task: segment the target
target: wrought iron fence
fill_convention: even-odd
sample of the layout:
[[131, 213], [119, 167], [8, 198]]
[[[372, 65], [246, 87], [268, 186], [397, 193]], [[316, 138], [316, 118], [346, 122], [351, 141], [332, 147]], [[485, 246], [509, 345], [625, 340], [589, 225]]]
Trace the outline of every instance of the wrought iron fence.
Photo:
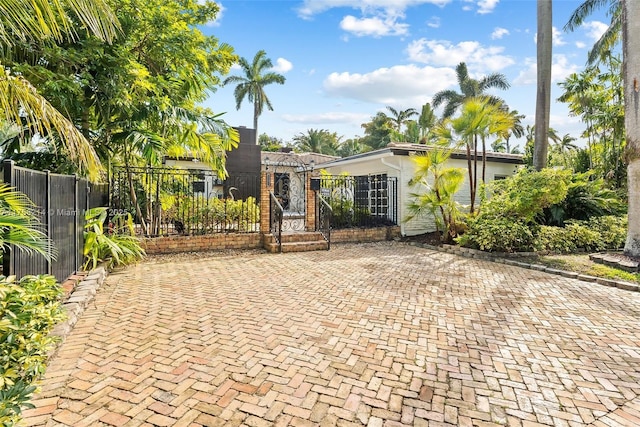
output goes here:
[[258, 232], [260, 219], [260, 174], [248, 174], [236, 175], [222, 180], [212, 170], [144, 167], [118, 167], [113, 169], [111, 180], [111, 207], [110, 211], [112, 215], [128, 213], [133, 215], [139, 234], [152, 237], [175, 234], [192, 235], [232, 232]]
[[327, 202], [331, 208], [331, 228], [338, 229], [361, 227], [376, 227], [398, 225], [397, 177], [389, 177], [385, 174], [379, 175], [353, 176], [346, 176], [322, 175], [319, 179], [320, 194]]
[[13, 161], [8, 160], [3, 163], [4, 182], [27, 196], [34, 204], [43, 230], [53, 242], [58, 255], [52, 262], [40, 255], [23, 252], [12, 246], [5, 248], [3, 255], [3, 274], [21, 276], [33, 274], [52, 274], [58, 281], [62, 281], [81, 268], [83, 258], [85, 211], [89, 208], [108, 205], [108, 187], [104, 184], [95, 184], [72, 175], [63, 175], [29, 169], [16, 166]]

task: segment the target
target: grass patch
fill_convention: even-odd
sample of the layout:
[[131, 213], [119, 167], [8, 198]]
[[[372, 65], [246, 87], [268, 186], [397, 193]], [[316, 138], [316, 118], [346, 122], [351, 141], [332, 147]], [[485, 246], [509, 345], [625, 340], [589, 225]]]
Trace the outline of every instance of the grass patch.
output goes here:
[[572, 254], [570, 255], [546, 255], [530, 260], [530, 262], [561, 270], [576, 272], [582, 274], [614, 280], [621, 280], [636, 283], [640, 283], [640, 273], [630, 273], [623, 270], [596, 263], [589, 259], [588, 254]]

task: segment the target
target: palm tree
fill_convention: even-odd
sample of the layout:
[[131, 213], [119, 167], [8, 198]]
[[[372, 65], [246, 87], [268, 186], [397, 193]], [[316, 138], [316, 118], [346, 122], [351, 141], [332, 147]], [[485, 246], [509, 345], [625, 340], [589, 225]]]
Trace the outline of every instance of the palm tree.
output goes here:
[[441, 138], [448, 139], [453, 142], [465, 147], [467, 156], [468, 177], [470, 192], [470, 213], [474, 213], [478, 182], [478, 146], [481, 142], [482, 158], [481, 180], [485, 183], [486, 160], [486, 138], [490, 136], [496, 136], [503, 138], [513, 126], [513, 117], [505, 112], [501, 105], [494, 104], [489, 97], [478, 97], [467, 100], [462, 106], [460, 116], [449, 121], [450, 129], [447, 125], [439, 128]]
[[602, 88], [597, 85], [594, 81], [599, 73], [598, 69], [594, 67], [590, 67], [579, 74], [573, 73], [563, 82], [559, 85], [565, 89], [562, 95], [557, 100], [568, 103], [572, 115], [581, 115], [587, 126], [587, 141], [589, 156], [589, 165], [592, 166], [592, 145], [594, 118], [595, 114], [594, 102], [594, 97], [602, 92]]
[[609, 54], [620, 40], [622, 25], [622, 5], [620, 0], [585, 0], [572, 14], [564, 27], [564, 31], [573, 31], [581, 26], [587, 17], [592, 14], [595, 9], [608, 5], [608, 14], [611, 18], [610, 25], [600, 38], [593, 46], [588, 55], [588, 64], [594, 64], [598, 62]]
[[238, 83], [234, 91], [237, 111], [239, 110], [244, 99], [247, 98], [248, 101], [253, 103], [254, 108], [253, 125], [256, 136], [256, 145], [258, 145], [258, 118], [262, 113], [265, 105], [269, 111], [273, 111], [272, 105], [264, 90], [265, 86], [275, 83], [280, 84], [284, 84], [286, 78], [278, 73], [266, 71], [273, 67], [271, 60], [267, 58], [265, 50], [259, 50], [250, 64], [246, 58], [240, 58], [239, 63], [244, 73], [244, 76], [230, 76], [224, 80], [223, 85], [231, 83]]
[[578, 146], [573, 143], [577, 140], [569, 134], [565, 134], [564, 136], [555, 142], [554, 146], [554, 150], [559, 154], [562, 159], [564, 167], [567, 167], [569, 154], [573, 151], [577, 150]]
[[419, 115], [418, 124], [420, 131], [420, 143], [425, 144], [429, 141], [431, 132], [435, 126], [437, 122], [437, 118], [433, 109], [432, 108], [430, 103], [425, 103], [422, 107], [420, 117]]
[[534, 168], [539, 171], [547, 166], [548, 156], [548, 134], [550, 110], [551, 71], [552, 59], [552, 0], [537, 0], [537, 87], [536, 108], [535, 125], [537, 130], [536, 132], [534, 145], [533, 164]]
[[[456, 111], [467, 99], [485, 95], [486, 90], [492, 88], [496, 88], [504, 90], [508, 89], [510, 85], [503, 74], [499, 73], [494, 73], [477, 80], [470, 77], [465, 63], [462, 62], [456, 66], [456, 73], [459, 86], [461, 93], [458, 93], [453, 90], [444, 90], [439, 92], [434, 95], [432, 102], [433, 107], [436, 108], [444, 103], [445, 107], [443, 113], [443, 118], [448, 118], [453, 116]], [[495, 96], [487, 96], [493, 104], [500, 104], [504, 101]]]
[[405, 110], [397, 110], [390, 106], [386, 106], [387, 110], [391, 113], [391, 116], [385, 114], [389, 121], [392, 125], [392, 127], [399, 136], [402, 132], [402, 126], [406, 124], [410, 118], [419, 115], [414, 108], [410, 108]]
[[[0, 42], [4, 55], [11, 57], [15, 40], [25, 43], [60, 43], [66, 40], [74, 40], [77, 29], [71, 23], [80, 22], [91, 34], [108, 43], [115, 38], [119, 29], [117, 18], [104, 0], [85, 1], [61, 0], [54, 2], [43, 0], [24, 1], [20, 0], [5, 0], [0, 3]], [[82, 133], [61, 113], [52, 106], [25, 78], [6, 69], [0, 59], [0, 119], [13, 123], [24, 123], [23, 129], [31, 129], [42, 135], [56, 134], [72, 158], [78, 160], [82, 170], [85, 168], [94, 179], [101, 168], [96, 153]]]
[[507, 152], [505, 140], [501, 139], [497, 139], [491, 144], [491, 148], [493, 152]]
[[512, 149], [510, 145], [510, 140], [511, 136], [515, 136], [516, 138], [520, 138], [524, 136], [525, 130], [522, 125], [522, 121], [526, 116], [521, 114], [516, 110], [508, 110], [508, 114], [509, 114], [513, 120], [513, 126], [507, 133], [505, 137], [505, 151], [508, 153], [513, 153]]
[[338, 137], [336, 133], [332, 133], [325, 129], [320, 130], [316, 129], [308, 129], [306, 134], [300, 133], [294, 136], [293, 140], [297, 149], [304, 152], [310, 152], [331, 155], [335, 155], [339, 147], [341, 137]]
[[623, 66], [625, 110], [625, 121], [628, 167], [628, 225], [627, 238], [624, 249], [624, 253], [629, 256], [640, 257], [640, 119], [636, 100], [638, 88], [637, 71], [640, 67], [640, 56], [634, 48], [640, 44], [640, 2], [633, 0], [622, 0], [622, 20]]
[[457, 236], [458, 228], [458, 223], [462, 216], [460, 206], [454, 197], [461, 187], [464, 180], [464, 169], [451, 167], [446, 164], [453, 150], [441, 148], [432, 148], [422, 155], [413, 156], [412, 160], [415, 166], [415, 173], [409, 183], [410, 186], [422, 186], [422, 191], [409, 194], [412, 200], [407, 207], [409, 213], [403, 221], [409, 221], [416, 217], [430, 215], [434, 217], [437, 231], [442, 232], [442, 240], [446, 243], [450, 243]]

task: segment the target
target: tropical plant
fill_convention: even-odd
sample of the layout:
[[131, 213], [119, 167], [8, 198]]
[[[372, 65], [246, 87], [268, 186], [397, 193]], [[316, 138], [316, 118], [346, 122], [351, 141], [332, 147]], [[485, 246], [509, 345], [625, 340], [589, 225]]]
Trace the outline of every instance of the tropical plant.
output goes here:
[[388, 118], [383, 112], [379, 112], [374, 116], [372, 117], [370, 121], [361, 125], [364, 130], [364, 136], [360, 139], [361, 143], [369, 149], [374, 150], [386, 147], [391, 141], [392, 131], [388, 125]]
[[0, 243], [3, 252], [8, 250], [12, 246], [18, 250], [31, 254], [39, 254], [50, 260], [54, 258], [56, 254], [52, 242], [42, 230], [40, 225], [38, 212], [37, 208], [25, 194], [19, 192], [5, 184], [0, 184]]
[[534, 144], [533, 163], [534, 168], [539, 171], [547, 166], [548, 158], [548, 136], [550, 109], [550, 99], [552, 56], [552, 0], [537, 0], [537, 88], [535, 121], [536, 131]]
[[365, 146], [361, 142], [361, 138], [351, 138], [353, 139], [348, 139], [341, 143], [336, 153], [339, 157], [346, 157], [364, 152]]
[[517, 147], [511, 147], [510, 140], [512, 136], [519, 138], [523, 137], [525, 133], [525, 130], [522, 125], [522, 121], [526, 116], [521, 114], [516, 110], [509, 110], [505, 103], [505, 108], [507, 108], [508, 113], [511, 117], [513, 121], [513, 125], [506, 134], [504, 138], [505, 142], [505, 152], [509, 153], [518, 154]]
[[254, 197], [249, 197], [245, 200], [222, 199], [191, 195], [177, 196], [166, 195], [162, 198], [163, 210], [163, 217], [168, 221], [181, 224], [182, 233], [189, 234], [203, 234], [215, 232], [246, 231], [255, 231], [260, 220], [260, 209]]
[[481, 181], [485, 183], [486, 161], [486, 141], [488, 137], [493, 136], [504, 137], [513, 126], [513, 117], [506, 112], [500, 105], [493, 103], [491, 99], [486, 97], [469, 98], [463, 105], [459, 116], [444, 123], [437, 128], [436, 132], [441, 142], [446, 142], [457, 147], [464, 147], [466, 151], [470, 192], [470, 213], [474, 213], [479, 178], [478, 173], [478, 152], [480, 148], [482, 153], [481, 168]]
[[560, 84], [564, 91], [559, 100], [567, 103], [572, 115], [579, 116], [586, 125], [586, 129], [582, 135], [587, 141], [587, 153], [589, 157], [589, 168], [595, 170], [597, 176], [602, 177], [613, 187], [618, 188], [623, 187], [625, 177], [623, 152], [625, 147], [624, 128], [624, 114], [623, 91], [621, 77], [621, 61], [619, 57], [612, 55], [608, 55], [600, 61], [599, 66], [591, 66], [582, 72], [570, 75], [564, 82]]
[[420, 115], [418, 121], [418, 125], [420, 132], [420, 143], [427, 144], [431, 140], [433, 136], [432, 132], [438, 121], [435, 113], [430, 103], [426, 103], [422, 106]]
[[298, 133], [293, 138], [294, 145], [299, 151], [317, 153], [331, 155], [336, 155], [340, 145], [340, 138], [335, 132], [333, 133], [325, 129], [308, 129], [306, 133]]
[[105, 224], [108, 214], [108, 209], [103, 207], [89, 209], [85, 215], [84, 249], [83, 253], [85, 258], [84, 269], [93, 269], [100, 263], [106, 263], [108, 268], [128, 265], [142, 259], [146, 253], [140, 245], [140, 241], [136, 236], [132, 217], [129, 213], [118, 215], [111, 219], [107, 233], [105, 233]]
[[429, 150], [423, 155], [418, 155], [411, 157], [415, 167], [415, 172], [409, 183], [410, 187], [419, 187], [419, 191], [410, 193], [411, 200], [407, 207], [409, 213], [403, 221], [407, 222], [417, 217], [433, 216], [437, 231], [442, 233], [442, 238], [445, 243], [451, 242], [458, 234], [461, 224], [462, 216], [461, 207], [455, 199], [455, 195], [460, 189], [464, 180], [464, 168], [447, 167], [447, 161], [451, 154], [451, 149], [434, 148]]
[[607, 29], [600, 37], [589, 52], [588, 57], [588, 64], [594, 64], [609, 54], [620, 40], [622, 25], [622, 0], [584, 0], [576, 9], [572, 14], [564, 27], [564, 31], [573, 31], [583, 25], [587, 17], [591, 15], [595, 9], [608, 5], [607, 13], [611, 17], [610, 24]]
[[489, 251], [508, 252], [533, 250], [535, 239], [539, 226], [537, 222], [542, 215], [545, 209], [564, 200], [567, 194], [571, 171], [548, 168], [538, 172], [534, 172], [523, 169], [514, 175], [504, 180], [494, 181], [488, 184], [491, 196], [484, 204], [482, 209], [478, 215], [470, 218], [467, 222], [468, 230], [457, 240], [460, 245]]
[[269, 111], [273, 111], [272, 104], [265, 92], [265, 86], [275, 83], [280, 84], [284, 84], [286, 79], [281, 75], [272, 71], [266, 71], [273, 67], [271, 60], [267, 58], [265, 50], [261, 50], [256, 53], [251, 64], [246, 58], [240, 58], [239, 63], [245, 76], [230, 76], [224, 80], [223, 85], [237, 83], [234, 93], [236, 104], [236, 108], [239, 110], [245, 97], [249, 102], [253, 103], [254, 110], [253, 117], [253, 126], [258, 136], [258, 118], [263, 112], [265, 105]]
[[574, 253], [579, 250], [588, 251], [618, 250], [624, 245], [626, 229], [626, 217], [607, 216], [592, 218], [586, 221], [570, 221], [565, 227], [549, 226], [541, 226], [535, 237], [534, 248], [539, 251], [548, 251], [558, 253]]
[[493, 95], [486, 95], [486, 90], [494, 88], [505, 90], [509, 88], [510, 86], [505, 76], [499, 73], [494, 73], [477, 80], [470, 77], [465, 63], [461, 62], [456, 67], [456, 73], [458, 84], [460, 89], [460, 93], [450, 90], [443, 90], [435, 94], [431, 103], [434, 109], [444, 104], [443, 118], [447, 118], [452, 117], [461, 105], [467, 100], [474, 97], [487, 96], [491, 104], [504, 104], [503, 100]]
[[270, 136], [266, 133], [262, 133], [258, 138], [259, 144], [261, 148], [261, 151], [273, 152], [277, 152], [281, 150], [285, 145], [282, 139], [275, 137]]
[[398, 135], [402, 135], [402, 127], [406, 125], [409, 120], [413, 117], [418, 115], [417, 111], [413, 108], [409, 108], [404, 110], [398, 110], [390, 106], [385, 107], [392, 115], [388, 115], [384, 113], [391, 127]]
[[16, 48], [23, 44], [29, 46], [44, 45], [53, 48], [62, 43], [76, 40], [82, 33], [75, 28], [83, 28], [102, 41], [111, 42], [116, 37], [119, 27], [117, 19], [105, 1], [79, 2], [68, 0], [62, 0], [51, 2], [39, 0], [28, 2], [13, 0], [0, 3], [0, 49], [2, 56], [0, 63], [0, 118], [11, 123], [25, 124], [20, 130], [33, 129], [42, 136], [54, 136], [58, 138], [72, 158], [78, 161], [82, 169], [86, 169], [91, 176], [96, 177], [100, 169], [100, 163], [96, 154], [89, 142], [75, 127], [73, 123], [40, 94], [29, 80], [20, 72], [15, 72], [14, 67], [6, 67], [22, 53]]
[[0, 276], [0, 425], [5, 426], [17, 425], [20, 419], [22, 409], [34, 408], [29, 400], [36, 388], [34, 383], [44, 374], [47, 360], [56, 340], [50, 333], [54, 326], [65, 318], [64, 310], [60, 302], [62, 290], [53, 276], [26, 276], [17, 281], [12, 277]]
[[586, 173], [576, 173], [572, 174], [568, 185], [566, 197], [561, 201], [546, 208], [541, 223], [551, 225], [564, 226], [565, 222], [571, 220], [586, 220], [595, 217], [612, 215], [617, 216], [626, 213], [626, 206], [619, 193], [606, 187], [605, 181], [601, 178], [593, 179], [593, 171]]

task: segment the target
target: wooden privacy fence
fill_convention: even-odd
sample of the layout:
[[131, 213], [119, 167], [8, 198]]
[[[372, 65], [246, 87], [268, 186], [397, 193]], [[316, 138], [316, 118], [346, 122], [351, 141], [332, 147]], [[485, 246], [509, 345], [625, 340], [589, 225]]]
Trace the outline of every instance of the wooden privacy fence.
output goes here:
[[38, 274], [52, 274], [59, 281], [63, 281], [81, 268], [83, 259], [85, 213], [87, 209], [99, 206], [108, 206], [108, 185], [92, 183], [75, 175], [64, 175], [41, 171], [37, 171], [17, 166], [10, 159], [3, 162], [4, 182], [27, 196], [36, 207], [42, 229], [52, 241], [57, 251], [57, 258], [51, 262], [41, 255], [23, 252], [13, 247], [5, 248], [3, 258], [3, 274], [20, 276]]

